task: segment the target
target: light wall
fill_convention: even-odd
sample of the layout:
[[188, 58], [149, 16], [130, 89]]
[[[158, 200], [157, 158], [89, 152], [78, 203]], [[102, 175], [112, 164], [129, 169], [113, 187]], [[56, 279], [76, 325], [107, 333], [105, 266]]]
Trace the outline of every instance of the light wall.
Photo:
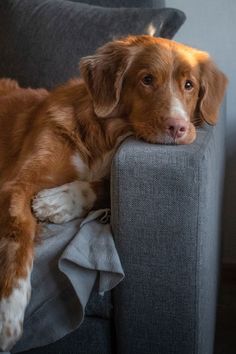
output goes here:
[[227, 144], [226, 157], [225, 197], [223, 229], [224, 259], [225, 262], [232, 262], [236, 263], [236, 0], [228, 0], [224, 1], [220, 0], [166, 0], [166, 7], [174, 7], [183, 10], [187, 17], [186, 22], [176, 35], [174, 39], [189, 45], [209, 52], [219, 66], [226, 74], [230, 80], [226, 98], [227, 122], [227, 135], [226, 140]]

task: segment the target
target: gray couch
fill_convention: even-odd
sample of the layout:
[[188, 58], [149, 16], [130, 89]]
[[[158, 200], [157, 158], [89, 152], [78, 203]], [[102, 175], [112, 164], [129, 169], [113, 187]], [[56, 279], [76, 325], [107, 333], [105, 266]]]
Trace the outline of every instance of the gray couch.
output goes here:
[[[80, 328], [57, 342], [42, 348], [33, 349], [23, 353], [36, 354], [166, 354], [209, 354], [213, 353], [219, 255], [220, 212], [222, 192], [222, 182], [224, 167], [224, 108], [222, 108], [218, 125], [214, 127], [206, 125], [198, 130], [197, 140], [190, 146], [171, 146], [153, 145], [130, 138], [123, 143], [116, 154], [113, 162], [111, 174], [111, 193], [112, 227], [116, 244], [126, 276], [125, 280], [111, 293], [107, 294], [102, 298], [93, 293], [87, 308], [85, 320]], [[86, 3], [109, 6], [153, 6], [164, 6], [163, 1], [154, 0], [134, 1], [85, 0]], [[25, 77], [19, 75], [12, 75], [20, 80]], [[7, 69], [1, 69], [0, 76]]]

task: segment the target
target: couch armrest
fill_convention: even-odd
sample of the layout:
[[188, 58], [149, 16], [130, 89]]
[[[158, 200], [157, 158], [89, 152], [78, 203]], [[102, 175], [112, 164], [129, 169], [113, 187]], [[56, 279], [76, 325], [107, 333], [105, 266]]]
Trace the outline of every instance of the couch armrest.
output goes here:
[[219, 122], [216, 127], [206, 126], [199, 128], [196, 141], [192, 145], [176, 146], [153, 145], [130, 138], [124, 142], [115, 155], [112, 167], [111, 189], [112, 203], [112, 226], [116, 244], [126, 275], [125, 279], [114, 292], [115, 322], [117, 341], [117, 352], [121, 354], [166, 354], [173, 353], [190, 354], [194, 353], [205, 354], [212, 353], [213, 349], [219, 256], [220, 209], [222, 193], [222, 180], [224, 168], [224, 130], [225, 123], [223, 106]]

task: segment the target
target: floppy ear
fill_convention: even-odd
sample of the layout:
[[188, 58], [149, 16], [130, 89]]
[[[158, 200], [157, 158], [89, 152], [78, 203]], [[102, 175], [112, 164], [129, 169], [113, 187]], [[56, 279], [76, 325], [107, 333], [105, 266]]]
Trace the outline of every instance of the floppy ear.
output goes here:
[[83, 78], [93, 100], [94, 110], [97, 116], [102, 117], [108, 116], [116, 107], [119, 101], [124, 76], [131, 62], [131, 56], [129, 52], [129, 48], [117, 40], [116, 42], [111, 42], [98, 49], [95, 54], [81, 59], [80, 64], [80, 72]]
[[224, 96], [226, 87], [228, 81], [225, 75], [218, 69], [214, 63], [206, 53], [200, 60], [201, 76], [201, 83], [199, 95], [199, 106], [198, 104], [201, 119], [212, 125], [216, 124], [218, 115], [219, 108]]

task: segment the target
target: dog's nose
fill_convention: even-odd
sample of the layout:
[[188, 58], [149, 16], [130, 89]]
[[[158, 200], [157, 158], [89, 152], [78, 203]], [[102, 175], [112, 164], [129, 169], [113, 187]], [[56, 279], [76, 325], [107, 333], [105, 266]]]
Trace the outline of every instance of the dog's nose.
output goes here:
[[165, 129], [168, 134], [175, 139], [177, 138], [181, 138], [186, 132], [187, 131], [188, 123], [183, 120], [184, 119], [174, 118], [167, 118], [165, 121]]

